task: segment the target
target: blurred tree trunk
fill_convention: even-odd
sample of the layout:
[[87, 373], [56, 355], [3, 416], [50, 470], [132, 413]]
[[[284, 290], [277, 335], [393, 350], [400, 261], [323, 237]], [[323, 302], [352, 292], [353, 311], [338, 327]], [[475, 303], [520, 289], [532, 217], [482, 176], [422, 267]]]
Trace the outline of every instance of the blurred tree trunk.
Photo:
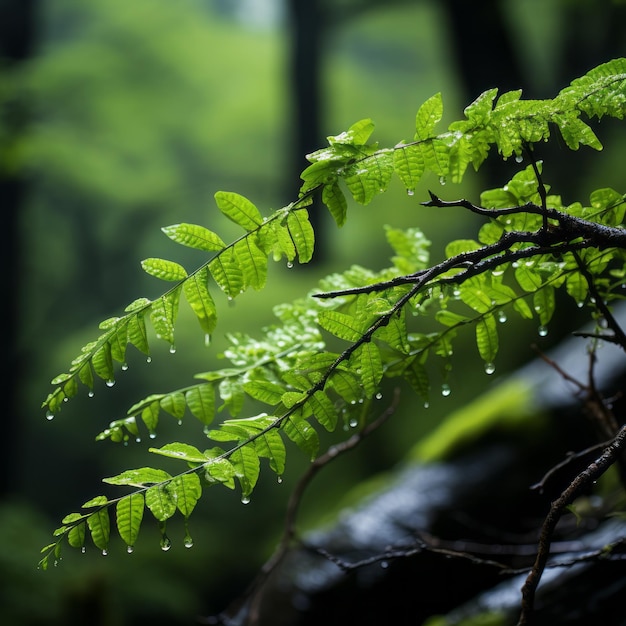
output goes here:
[[[0, 250], [0, 266], [4, 269], [3, 328], [7, 343], [2, 351], [2, 393], [4, 418], [2, 422], [2, 437], [5, 442], [0, 469], [0, 497], [14, 492], [16, 486], [12, 474], [17, 446], [19, 410], [18, 386], [22, 367], [17, 346], [16, 333], [18, 318], [16, 306], [18, 300], [19, 278], [20, 273], [18, 215], [26, 193], [26, 185], [19, 173], [14, 172], [7, 161], [11, 157], [0, 152], [0, 206], [2, 210], [4, 232], [3, 245]], [[4, 75], [31, 56], [35, 37], [35, 19], [37, 0], [0, 0], [0, 66]], [[2, 103], [0, 122], [6, 142], [5, 147], [10, 148], [13, 139], [22, 133], [28, 121], [28, 114], [24, 104], [10, 95], [8, 102]]]
[[[321, 147], [322, 136], [321, 129], [322, 105], [321, 71], [323, 48], [323, 31], [325, 24], [319, 0], [288, 0], [289, 29], [291, 52], [289, 59], [289, 83], [292, 93], [291, 97], [292, 117], [291, 123], [292, 133], [292, 147], [287, 153], [291, 155], [291, 162], [287, 166], [290, 187], [287, 191], [289, 199], [297, 197], [301, 171], [309, 164], [303, 156]], [[309, 209], [310, 218], [316, 233], [323, 233], [323, 224], [327, 215], [320, 201], [318, 197]], [[314, 261], [318, 263], [324, 260], [324, 237], [317, 236]]]

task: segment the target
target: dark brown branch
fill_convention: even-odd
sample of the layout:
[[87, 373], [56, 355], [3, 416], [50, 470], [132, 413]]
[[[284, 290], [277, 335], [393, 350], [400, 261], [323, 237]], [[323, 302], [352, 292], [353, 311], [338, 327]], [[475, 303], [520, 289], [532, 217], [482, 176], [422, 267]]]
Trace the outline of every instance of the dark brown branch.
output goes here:
[[610, 467], [614, 464], [622, 450], [626, 441], [626, 426], [622, 426], [617, 435], [598, 458], [574, 478], [570, 484], [552, 504], [542, 526], [535, 563], [531, 569], [522, 588], [522, 603], [518, 626], [523, 626], [530, 624], [534, 610], [534, 602], [536, 591], [546, 565], [549, 556], [553, 533], [564, 510], [577, 496], [582, 490], [595, 481]]

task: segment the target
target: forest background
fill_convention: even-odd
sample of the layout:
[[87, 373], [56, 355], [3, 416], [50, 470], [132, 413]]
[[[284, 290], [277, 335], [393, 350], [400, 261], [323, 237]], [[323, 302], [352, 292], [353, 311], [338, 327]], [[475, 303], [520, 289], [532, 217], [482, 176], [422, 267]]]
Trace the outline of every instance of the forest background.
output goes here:
[[[98, 321], [117, 312], [138, 295], [156, 296], [162, 287], [140, 270], [139, 261], [149, 256], [171, 257], [172, 247], [159, 227], [183, 221], [204, 224], [227, 237], [234, 227], [214, 208], [213, 195], [217, 190], [236, 190], [267, 210], [295, 199], [305, 155], [360, 118], [371, 117], [377, 123], [376, 139], [387, 146], [411, 135], [416, 108], [435, 92], [443, 92], [447, 115], [453, 120], [482, 90], [523, 88], [526, 99], [548, 97], [593, 66], [626, 53], [626, 3], [615, 0], [487, 0], [476, 4], [457, 1], [293, 0], [0, 0], [0, 204], [4, 221], [4, 352], [0, 534], [1, 624], [79, 624], [86, 614], [93, 625], [192, 624], [197, 616], [218, 612], [246, 583], [272, 549], [280, 532], [285, 500], [300, 470], [294, 460], [282, 486], [270, 480], [259, 486], [248, 508], [226, 493], [205, 500], [191, 525], [194, 549], [183, 548], [182, 532], [170, 531], [175, 547], [165, 554], [158, 549], [158, 531], [144, 532], [132, 557], [120, 546], [105, 558], [93, 551], [67, 555], [60, 567], [45, 573], [37, 571], [38, 552], [63, 514], [91, 496], [101, 477], [146, 464], [146, 442], [122, 448], [92, 438], [139, 397], [186, 384], [193, 373], [212, 368], [221, 337], [208, 353], [194, 319], [179, 330], [175, 354], [156, 344], [150, 366], [138, 354], [128, 362], [134, 373], [132, 389], [121, 374], [114, 389], [97, 388], [98, 402], [83, 398], [48, 424], [40, 407], [51, 378], [66, 367], [78, 348], [92, 337]], [[463, 236], [473, 217], [438, 219], [418, 204], [440, 181], [426, 178], [411, 198], [399, 183], [369, 207], [350, 206], [351, 218], [339, 232], [319, 207], [317, 255], [311, 267], [271, 267], [276, 277], [261, 294], [246, 294], [224, 312], [229, 330], [252, 331], [271, 321], [271, 305], [302, 295], [322, 276], [358, 262], [374, 269], [387, 265], [382, 226], [421, 227], [437, 249], [446, 241]], [[407, 401], [375, 445], [368, 443], [317, 480], [304, 504], [303, 527], [318, 525], [341, 506], [343, 494], [360, 481], [396, 464], [423, 434], [493, 380], [457, 367], [451, 378], [452, 395], [432, 402], [429, 411], [418, 416]], [[585, 198], [601, 171], [603, 185], [623, 189], [626, 135], [623, 127], [603, 122], [597, 134], [613, 137], [606, 151], [587, 165], [582, 152], [560, 170], [558, 154], [546, 175], [555, 190]], [[520, 333], [518, 345], [507, 345], [498, 360], [497, 377], [532, 358], [528, 340]], [[452, 191], [454, 197], [470, 196], [482, 185], [505, 183], [506, 170], [485, 168]], [[174, 437], [187, 427], [173, 421], [158, 437]], [[559, 340], [557, 319], [542, 346]], [[193, 251], [176, 259], [193, 267]], [[86, 422], [80, 438], [75, 432], [77, 419]]]

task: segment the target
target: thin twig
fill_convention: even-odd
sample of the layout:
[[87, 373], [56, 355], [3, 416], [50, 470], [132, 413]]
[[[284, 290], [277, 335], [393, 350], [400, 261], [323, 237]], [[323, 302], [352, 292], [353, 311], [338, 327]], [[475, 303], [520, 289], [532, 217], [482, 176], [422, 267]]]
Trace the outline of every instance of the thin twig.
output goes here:
[[565, 509], [577, 496], [582, 490], [595, 481], [614, 464], [622, 450], [626, 441], [626, 426], [622, 426], [616, 436], [597, 459], [575, 477], [570, 484], [552, 504], [542, 526], [538, 546], [538, 550], [535, 562], [528, 575], [522, 589], [521, 613], [518, 622], [518, 626], [525, 626], [531, 623], [533, 613], [536, 590], [541, 578], [549, 556], [553, 533]]

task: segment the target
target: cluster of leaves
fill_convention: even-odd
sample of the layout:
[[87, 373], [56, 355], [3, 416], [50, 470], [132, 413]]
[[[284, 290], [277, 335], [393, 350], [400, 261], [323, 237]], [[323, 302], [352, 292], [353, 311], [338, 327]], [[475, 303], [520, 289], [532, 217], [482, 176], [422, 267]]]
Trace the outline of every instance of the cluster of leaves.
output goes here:
[[[621, 225], [626, 208], [625, 197], [612, 189], [594, 191], [587, 206], [577, 203], [567, 206], [542, 183], [541, 164], [532, 159], [532, 144], [547, 139], [556, 126], [570, 149], [583, 144], [600, 150], [600, 142], [581, 116], [623, 118], [626, 111], [626, 59], [617, 59], [590, 71], [551, 100], [523, 101], [519, 92], [486, 91], [465, 109], [465, 118], [438, 135], [435, 129], [443, 114], [442, 98], [436, 94], [418, 109], [414, 139], [386, 149], [369, 142], [374, 124], [362, 119], [345, 132], [328, 138], [329, 146], [309, 155], [299, 199], [264, 218], [251, 201], [235, 193], [216, 193], [217, 207], [245, 231], [237, 240], [227, 245], [216, 233], [195, 224], [178, 224], [162, 229], [173, 241], [210, 254], [205, 263], [191, 273], [175, 262], [151, 258], [142, 263], [145, 272], [174, 285], [156, 300], [138, 299], [126, 308], [125, 315], [102, 322], [100, 338], [85, 346], [66, 373], [56, 377], [44, 407], [51, 415], [78, 392], [79, 382], [92, 390], [96, 377], [113, 382], [116, 362], [123, 368], [128, 343], [149, 356], [147, 320], [159, 338], [173, 345], [177, 313], [182, 293], [208, 336], [216, 330], [217, 317], [211, 283], [232, 299], [249, 287], [262, 290], [266, 282], [268, 259], [308, 262], [313, 254], [314, 234], [306, 213], [313, 195], [318, 193], [340, 227], [347, 220], [346, 190], [357, 203], [365, 204], [384, 191], [395, 172], [411, 194], [426, 171], [459, 182], [470, 164], [478, 170], [493, 146], [503, 158], [525, 154], [531, 159], [503, 188], [484, 191], [477, 206], [465, 200], [445, 202], [433, 194], [426, 207], [462, 207], [486, 218], [476, 240], [450, 241], [443, 262], [430, 265], [427, 238], [417, 229], [401, 231], [388, 227], [385, 235], [394, 252], [390, 267], [377, 272], [358, 266], [326, 278], [308, 297], [275, 308], [278, 323], [263, 330], [260, 338], [232, 333], [225, 355], [231, 366], [196, 375], [197, 384], [142, 399], [97, 438], [123, 441], [139, 435], [139, 420], [153, 433], [162, 410], [180, 420], [187, 410], [199, 420], [208, 439], [218, 444], [203, 450], [178, 441], [149, 451], [187, 464], [178, 476], [150, 467], [125, 472], [104, 482], [133, 488], [132, 493], [109, 501], [102, 495], [82, 505], [85, 512], [66, 515], [53, 543], [43, 549], [42, 567], [59, 558], [64, 537], [72, 547], [84, 547], [88, 531], [97, 547], [106, 552], [110, 537], [110, 510], [114, 510], [118, 533], [132, 551], [147, 507], [162, 528], [162, 548], [170, 547], [164, 525], [178, 511], [187, 520], [204, 489], [215, 484], [239, 490], [245, 503], [255, 487], [263, 458], [280, 478], [285, 468], [287, 440], [293, 442], [312, 460], [318, 454], [318, 426], [333, 432], [341, 422], [348, 428], [367, 420], [368, 406], [380, 397], [382, 377], [404, 377], [427, 404], [431, 386], [426, 362], [442, 358], [446, 372], [458, 332], [469, 325], [475, 329], [477, 350], [490, 374], [499, 348], [499, 324], [511, 310], [529, 320], [537, 316], [543, 333], [555, 310], [555, 289], [563, 288], [580, 306], [591, 299], [605, 303], [622, 296], [626, 239]], [[246, 397], [268, 406], [266, 412], [250, 417], [241, 417]], [[226, 409], [231, 417], [214, 426], [216, 413]]]

